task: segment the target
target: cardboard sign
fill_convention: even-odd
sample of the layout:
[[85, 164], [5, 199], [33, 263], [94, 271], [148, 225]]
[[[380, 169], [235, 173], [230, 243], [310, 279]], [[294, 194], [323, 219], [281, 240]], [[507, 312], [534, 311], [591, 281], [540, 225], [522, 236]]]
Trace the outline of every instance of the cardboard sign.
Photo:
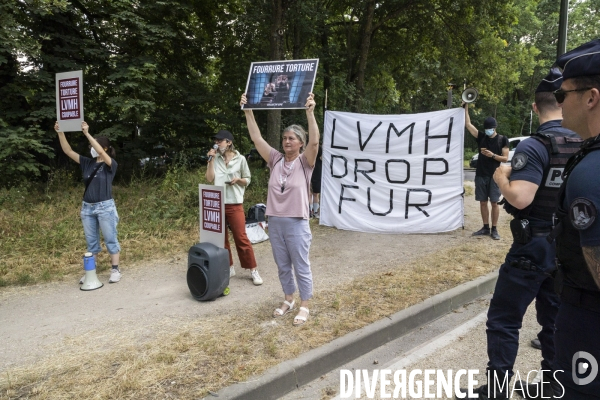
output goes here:
[[83, 76], [82, 71], [70, 71], [72, 72], [56, 73], [56, 109], [57, 115], [56, 119], [59, 123], [59, 128], [61, 132], [81, 131], [81, 123], [84, 119], [83, 104]]
[[248, 102], [242, 109], [306, 109], [305, 105], [308, 94], [312, 92], [318, 66], [318, 59], [277, 61], [263, 62], [252, 62], [245, 91]]
[[199, 191], [200, 213], [200, 242], [207, 242], [224, 249], [225, 225], [224, 188], [220, 186], [207, 185], [199, 184]]

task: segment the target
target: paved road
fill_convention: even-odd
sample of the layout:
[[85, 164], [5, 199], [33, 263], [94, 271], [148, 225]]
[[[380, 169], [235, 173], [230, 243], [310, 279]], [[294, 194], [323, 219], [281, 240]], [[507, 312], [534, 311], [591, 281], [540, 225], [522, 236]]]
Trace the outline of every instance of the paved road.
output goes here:
[[[375, 370], [391, 370], [390, 383], [386, 392], [392, 395], [394, 390], [393, 375], [395, 371], [406, 370], [407, 381], [411, 371], [419, 370], [424, 371], [428, 369], [434, 370], [453, 371], [474, 369], [480, 372], [474, 378], [479, 382], [476, 386], [485, 383], [485, 370], [487, 361], [485, 323], [490, 296], [489, 295], [441, 318], [356, 359], [283, 397], [284, 400], [308, 399], [339, 399], [343, 398], [378, 399], [382, 398], [379, 385], [374, 391], [373, 396], [367, 394], [363, 383], [361, 393], [357, 398], [355, 388], [349, 397], [341, 397], [341, 370], [348, 370], [354, 377], [357, 370], [367, 370], [371, 380]], [[535, 307], [531, 305], [526, 315], [521, 333], [519, 354], [514, 369], [525, 379], [528, 372], [537, 369], [541, 360], [540, 352], [529, 345], [530, 340], [535, 337], [539, 328], [535, 319]], [[436, 396], [437, 383], [433, 383], [430, 391], [436, 399], [451, 399], [443, 393]], [[422, 396], [411, 397], [407, 388], [406, 398], [425, 398], [424, 386]], [[465, 386], [467, 381], [463, 375], [460, 386]], [[513, 399], [522, 399], [515, 391]], [[424, 381], [423, 374], [415, 378]], [[533, 379], [536, 374], [532, 372], [529, 379]]]
[[475, 174], [475, 170], [473, 169], [464, 169], [464, 181], [474, 181]]

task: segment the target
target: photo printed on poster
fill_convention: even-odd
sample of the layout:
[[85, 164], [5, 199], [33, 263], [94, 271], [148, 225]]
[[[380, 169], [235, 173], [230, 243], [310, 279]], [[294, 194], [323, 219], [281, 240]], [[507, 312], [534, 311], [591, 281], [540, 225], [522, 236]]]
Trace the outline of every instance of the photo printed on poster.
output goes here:
[[306, 98], [313, 90], [319, 59], [307, 59], [305, 60], [295, 60], [260, 62], [252, 62], [246, 86], [247, 103], [241, 109], [305, 109]]

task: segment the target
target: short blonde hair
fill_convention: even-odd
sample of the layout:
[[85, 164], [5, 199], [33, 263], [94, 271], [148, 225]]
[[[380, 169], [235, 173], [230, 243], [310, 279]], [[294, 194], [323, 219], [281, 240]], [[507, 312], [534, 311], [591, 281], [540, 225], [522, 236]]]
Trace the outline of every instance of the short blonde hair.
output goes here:
[[230, 151], [235, 152], [235, 147], [232, 140], [231, 142], [230, 140], [230, 143], [227, 149], [228, 150]]
[[299, 125], [295, 124], [294, 124], [287, 127], [283, 130], [283, 133], [288, 132], [293, 132], [296, 136], [302, 143], [302, 147], [301, 147], [300, 151], [303, 152], [305, 148], [307, 143], [306, 142], [307, 134], [303, 127]]

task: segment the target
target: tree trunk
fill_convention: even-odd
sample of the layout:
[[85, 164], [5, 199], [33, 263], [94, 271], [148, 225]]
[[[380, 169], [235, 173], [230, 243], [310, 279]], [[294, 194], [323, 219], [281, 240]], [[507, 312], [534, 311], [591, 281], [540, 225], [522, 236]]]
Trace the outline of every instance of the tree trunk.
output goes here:
[[[270, 57], [272, 61], [280, 60], [283, 58], [284, 10], [284, 0], [272, 0], [272, 12], [270, 36]], [[267, 116], [267, 130], [266, 141], [274, 148], [280, 150], [281, 148], [281, 110], [269, 110]]]
[[297, 22], [293, 24], [293, 44], [292, 59], [297, 60], [297, 59], [301, 59], [302, 55], [301, 51], [303, 46], [302, 45], [301, 29], [300, 28], [298, 24], [298, 20]]
[[[330, 33], [328, 25], [324, 22], [323, 25], [321, 35], [322, 58], [322, 62], [324, 74], [323, 81], [323, 92], [326, 97], [328, 92], [328, 91], [331, 86], [331, 71], [330, 58], [329, 43], [328, 38]], [[325, 102], [327, 98], [324, 98], [323, 104], [324, 110], [322, 111], [326, 111], [328, 105]], [[331, 95], [331, 93], [328, 94]]]
[[370, 43], [373, 32], [373, 22], [375, 7], [375, 0], [370, 0], [367, 5], [367, 10], [365, 11], [364, 20], [361, 31], [361, 37], [362, 39], [360, 44], [358, 65], [356, 77], [356, 90], [357, 88], [356, 96], [353, 103], [352, 110], [355, 112], [361, 112], [362, 107], [361, 105], [364, 94], [364, 87], [366, 67], [370, 47]]

